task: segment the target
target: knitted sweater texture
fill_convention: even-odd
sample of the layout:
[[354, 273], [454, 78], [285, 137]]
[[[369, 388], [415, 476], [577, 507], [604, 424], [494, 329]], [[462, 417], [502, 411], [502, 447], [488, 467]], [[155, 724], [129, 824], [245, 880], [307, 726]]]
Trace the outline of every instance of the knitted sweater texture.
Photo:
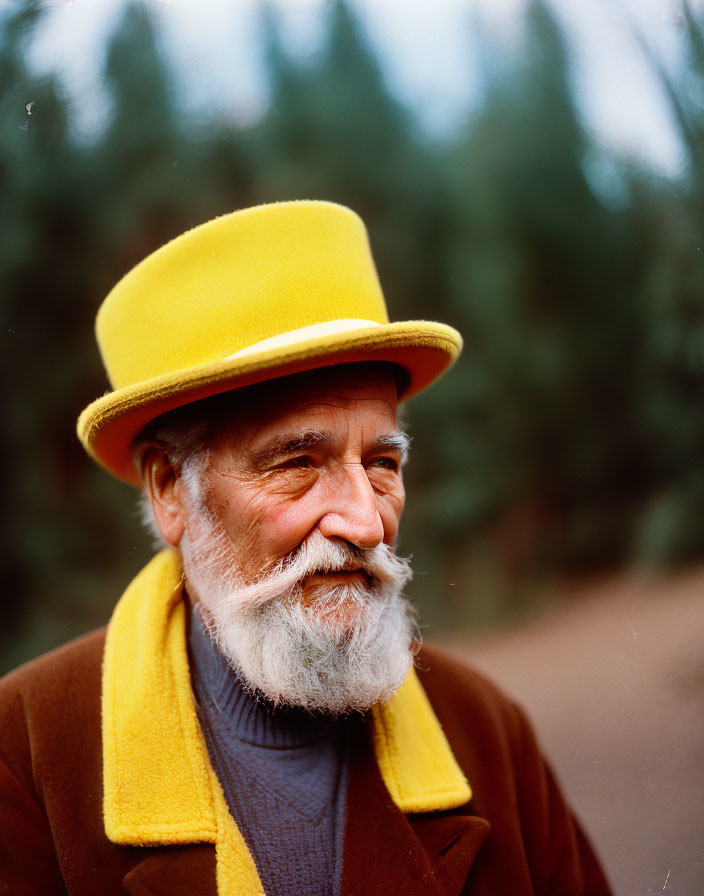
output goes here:
[[301, 709], [275, 708], [246, 691], [203, 627], [198, 611], [192, 609], [189, 639], [192, 681], [210, 758], [221, 785], [229, 808], [251, 852], [267, 896], [336, 896], [341, 880], [347, 773], [345, 744], [351, 727], [360, 721], [315, 715]]

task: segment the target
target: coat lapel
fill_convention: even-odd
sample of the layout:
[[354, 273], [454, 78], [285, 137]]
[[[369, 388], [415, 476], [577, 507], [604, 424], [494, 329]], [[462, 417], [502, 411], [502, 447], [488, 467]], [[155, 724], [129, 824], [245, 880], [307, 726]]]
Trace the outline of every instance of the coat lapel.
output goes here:
[[150, 848], [147, 857], [124, 877], [123, 884], [126, 892], [135, 896], [206, 896], [217, 896], [215, 851], [212, 846], [205, 844], [196, 844], [186, 846]]
[[446, 815], [421, 815], [410, 818], [411, 826], [422, 845], [438, 879], [442, 882], [444, 896], [455, 896], [462, 892], [474, 860], [490, 829], [489, 822], [477, 816], [465, 813]]
[[471, 797], [471, 788], [456, 760], [425, 692], [412, 667], [403, 684], [389, 700], [374, 706], [371, 713], [374, 752], [382, 778], [394, 802], [403, 813], [414, 813], [454, 809], [467, 803]]
[[466, 806], [447, 812], [428, 812], [405, 815], [392, 798], [382, 778], [364, 733], [360, 732], [352, 746], [343, 863], [342, 896], [366, 896], [370, 893], [382, 893], [386, 896], [456, 896], [461, 892], [473, 861], [489, 830], [488, 822], [470, 814]]

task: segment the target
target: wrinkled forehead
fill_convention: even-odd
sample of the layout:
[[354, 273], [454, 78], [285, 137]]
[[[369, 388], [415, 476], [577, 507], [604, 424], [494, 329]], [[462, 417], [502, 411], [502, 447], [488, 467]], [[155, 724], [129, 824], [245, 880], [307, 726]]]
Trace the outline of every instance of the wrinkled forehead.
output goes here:
[[371, 410], [372, 403], [379, 402], [389, 406], [395, 416], [398, 405], [399, 382], [393, 365], [376, 363], [343, 365], [315, 370], [271, 381], [244, 391], [239, 397], [238, 408], [240, 419], [262, 419], [290, 413], [311, 411], [333, 407], [345, 408], [361, 402], [368, 402]]
[[397, 418], [399, 383], [395, 370], [389, 364], [353, 364], [321, 369], [272, 381], [241, 392], [230, 407], [214, 421], [209, 442], [213, 445], [227, 439], [230, 434], [267, 431], [324, 428], [351, 417], [366, 422], [370, 428], [394, 428]]
[[153, 439], [177, 446], [196, 443], [213, 447], [228, 432], [242, 431], [254, 427], [284, 425], [287, 418], [297, 417], [296, 424], [304, 427], [306, 415], [318, 415], [355, 409], [357, 418], [365, 417], [389, 428], [396, 425], [398, 397], [407, 388], [407, 375], [404, 369], [395, 364], [386, 362], [357, 362], [321, 368], [275, 379], [211, 397], [165, 414], [157, 418], [142, 431], [135, 442], [135, 449]]

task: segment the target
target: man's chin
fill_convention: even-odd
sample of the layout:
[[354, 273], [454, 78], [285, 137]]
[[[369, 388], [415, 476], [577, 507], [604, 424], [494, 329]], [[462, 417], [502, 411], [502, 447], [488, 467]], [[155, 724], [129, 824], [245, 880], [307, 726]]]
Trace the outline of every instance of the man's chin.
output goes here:
[[368, 580], [360, 575], [332, 574], [312, 577], [303, 586], [301, 590], [300, 603], [317, 623], [330, 630], [352, 628], [364, 621], [369, 605], [376, 599], [376, 595], [370, 591]]
[[410, 617], [401, 603], [389, 614], [374, 596], [363, 602], [358, 597], [338, 595], [330, 601], [328, 595], [326, 600], [313, 600], [314, 606], [305, 607], [300, 599], [294, 605], [285, 601], [258, 608], [259, 612], [246, 612], [230, 625], [219, 627], [218, 645], [234, 670], [251, 689], [275, 705], [288, 705], [333, 715], [368, 711], [374, 704], [389, 698], [402, 683], [412, 662], [415, 644]]

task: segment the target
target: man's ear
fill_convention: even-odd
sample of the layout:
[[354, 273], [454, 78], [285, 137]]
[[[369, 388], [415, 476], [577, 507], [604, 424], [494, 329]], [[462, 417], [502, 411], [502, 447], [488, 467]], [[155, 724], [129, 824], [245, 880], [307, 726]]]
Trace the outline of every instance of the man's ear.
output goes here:
[[180, 486], [179, 478], [163, 447], [157, 443], [148, 444], [141, 454], [140, 465], [145, 491], [149, 498], [157, 525], [165, 541], [174, 547], [178, 546], [185, 529], [187, 513], [182, 501], [183, 490]]

